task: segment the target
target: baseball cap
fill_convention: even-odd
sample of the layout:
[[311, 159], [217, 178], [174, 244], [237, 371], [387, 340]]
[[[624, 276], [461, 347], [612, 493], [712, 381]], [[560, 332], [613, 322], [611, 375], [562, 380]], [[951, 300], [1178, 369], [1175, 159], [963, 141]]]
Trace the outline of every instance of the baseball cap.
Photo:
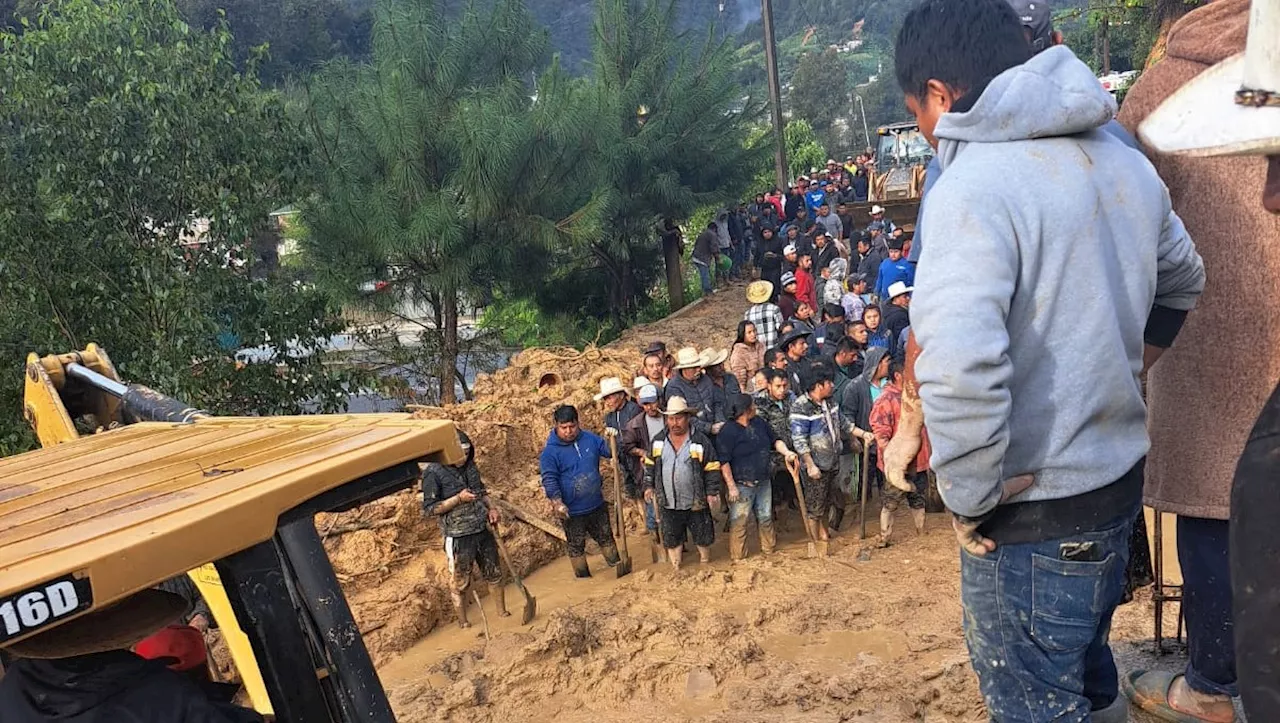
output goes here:
[[785, 287], [791, 284], [796, 284], [796, 279], [795, 274], [791, 272], [787, 272], [782, 275], [780, 281], [781, 286]]
[[790, 254], [797, 253], [797, 247], [793, 244], [788, 244], [784, 247], [783, 252], [784, 256]]
[[1019, 18], [1024, 28], [1030, 31], [1030, 40], [1035, 52], [1039, 53], [1052, 45], [1053, 28], [1052, 23], [1052, 9], [1045, 0], [1007, 0]]
[[135, 652], [141, 657], [162, 662], [171, 669], [180, 672], [191, 670], [206, 663], [207, 655], [203, 635], [195, 628], [185, 625], [170, 625], [136, 644]]
[[657, 402], [659, 398], [659, 394], [656, 385], [651, 384], [647, 384], [640, 388], [638, 395], [638, 399], [640, 403], [650, 403]]

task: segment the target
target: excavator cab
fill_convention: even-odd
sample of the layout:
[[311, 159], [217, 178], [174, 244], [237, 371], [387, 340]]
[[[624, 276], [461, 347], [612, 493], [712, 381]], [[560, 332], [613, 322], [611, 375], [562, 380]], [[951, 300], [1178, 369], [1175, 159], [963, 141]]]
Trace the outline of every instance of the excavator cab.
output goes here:
[[314, 522], [316, 513], [342, 512], [415, 485], [421, 461], [459, 462], [464, 458], [452, 422], [411, 419], [404, 414], [334, 415], [247, 418], [213, 417], [144, 387], [121, 383], [104, 351], [91, 347], [80, 353], [28, 359], [25, 410], [45, 448], [0, 460], [0, 648], [39, 635], [185, 573], [198, 584], [228, 642], [255, 709], [281, 722], [302, 723], [395, 720]]

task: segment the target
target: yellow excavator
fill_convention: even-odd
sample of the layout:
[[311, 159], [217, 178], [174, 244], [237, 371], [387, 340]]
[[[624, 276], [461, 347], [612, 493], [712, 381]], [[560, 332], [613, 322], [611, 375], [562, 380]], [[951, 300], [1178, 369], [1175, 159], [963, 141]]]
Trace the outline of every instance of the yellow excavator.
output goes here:
[[179, 575], [188, 574], [204, 596], [230, 648], [253, 707], [273, 720], [291, 723], [394, 722], [394, 716], [315, 525], [315, 514], [345, 511], [415, 485], [421, 462], [457, 463], [464, 459], [452, 422], [412, 419], [405, 414], [215, 417], [141, 385], [123, 383], [104, 349], [91, 344], [83, 352], [27, 358], [23, 412], [44, 448], [0, 460], [0, 648], [35, 636], [56, 634], [58, 626], [103, 609]]

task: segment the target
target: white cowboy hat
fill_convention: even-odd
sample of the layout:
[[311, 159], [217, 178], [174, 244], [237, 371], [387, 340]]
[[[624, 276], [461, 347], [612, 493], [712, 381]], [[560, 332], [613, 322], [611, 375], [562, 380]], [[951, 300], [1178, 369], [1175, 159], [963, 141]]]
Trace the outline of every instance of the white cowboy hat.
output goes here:
[[701, 360], [701, 364], [704, 368], [711, 367], [724, 363], [727, 359], [729, 355], [728, 350], [718, 350], [709, 347], [703, 350], [700, 356]]
[[701, 359], [697, 351], [694, 347], [685, 347], [678, 350], [675, 358], [676, 362], [675, 369], [678, 370], [689, 368], [702, 367]]
[[1280, 155], [1280, 0], [1252, 0], [1246, 52], [1228, 58], [1200, 74], [1173, 93], [1139, 126], [1138, 133], [1145, 144], [1162, 153], [1197, 156], [1244, 155]]
[[620, 392], [624, 394], [629, 392], [623, 385], [619, 377], [607, 377], [600, 380], [600, 392], [594, 396], [595, 401], [600, 401], [607, 397]]
[[908, 286], [903, 282], [899, 281], [891, 284], [888, 288], [887, 293], [890, 300], [902, 295], [911, 293], [914, 287]]
[[642, 376], [636, 376], [633, 380], [633, 390], [637, 390], [637, 391], [646, 385], [651, 384], [650, 380], [646, 377]]
[[885, 209], [879, 205], [873, 205], [870, 211], [871, 215], [881, 214], [885, 213]]
[[748, 285], [746, 292], [746, 296], [749, 303], [754, 304], [758, 304], [766, 302], [772, 296], [773, 286], [771, 282], [763, 280], [755, 281]]
[[667, 407], [662, 413], [667, 416], [686, 415], [695, 415], [697, 411], [689, 406], [684, 398], [679, 396], [675, 396], [667, 400]]

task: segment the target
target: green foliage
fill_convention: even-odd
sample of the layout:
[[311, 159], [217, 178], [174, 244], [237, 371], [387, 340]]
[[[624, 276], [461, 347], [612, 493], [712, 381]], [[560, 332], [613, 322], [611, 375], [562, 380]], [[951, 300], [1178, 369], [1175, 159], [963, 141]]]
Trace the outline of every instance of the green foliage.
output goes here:
[[845, 63], [835, 49], [829, 47], [821, 52], [809, 52], [802, 56], [792, 78], [790, 91], [788, 98], [792, 117], [806, 120], [815, 133], [824, 136], [834, 135], [832, 126], [837, 117], [849, 114], [849, 86]]
[[[524, 85], [546, 59], [546, 37], [535, 26], [520, 0], [500, 0], [483, 12], [472, 7], [454, 23], [427, 0], [385, 0], [375, 11], [372, 61], [366, 65], [340, 61], [328, 67], [306, 87], [305, 113], [312, 135], [322, 191], [303, 207], [309, 234], [302, 244], [318, 280], [348, 303], [406, 322], [415, 309], [423, 309], [433, 323], [412, 325], [420, 354], [400, 361], [421, 376], [436, 377], [440, 401], [453, 402], [459, 354], [459, 306], [465, 299], [483, 300], [504, 281], [519, 290], [536, 282], [558, 249], [580, 241], [595, 228], [596, 204], [589, 185], [580, 185], [575, 160], [593, 147], [591, 98], [553, 66], [532, 90]], [[375, 279], [390, 284], [378, 294], [360, 295], [358, 285]], [[379, 351], [401, 353], [376, 342], [402, 336], [377, 333], [365, 339]]]
[[812, 167], [825, 167], [825, 161], [828, 156], [825, 150], [818, 140], [811, 125], [806, 120], [790, 120], [784, 129], [789, 171], [792, 178], [808, 172]]
[[[238, 71], [231, 57], [232, 38], [222, 26], [210, 33], [191, 30], [168, 0], [64, 0], [48, 8], [20, 34], [0, 34], [0, 125], [0, 285], [0, 352], [9, 371], [0, 386], [0, 443], [11, 447], [29, 443], [17, 411], [24, 354], [72, 351], [96, 341], [109, 351], [121, 374], [218, 413], [298, 412], [305, 406], [340, 407], [348, 378], [324, 368], [322, 342], [344, 326], [322, 296], [263, 278], [252, 280], [247, 242], [266, 228], [268, 212], [303, 192], [300, 170], [306, 151], [276, 96], [262, 92], [254, 73]], [[262, 346], [262, 360], [238, 371], [232, 351]]]

